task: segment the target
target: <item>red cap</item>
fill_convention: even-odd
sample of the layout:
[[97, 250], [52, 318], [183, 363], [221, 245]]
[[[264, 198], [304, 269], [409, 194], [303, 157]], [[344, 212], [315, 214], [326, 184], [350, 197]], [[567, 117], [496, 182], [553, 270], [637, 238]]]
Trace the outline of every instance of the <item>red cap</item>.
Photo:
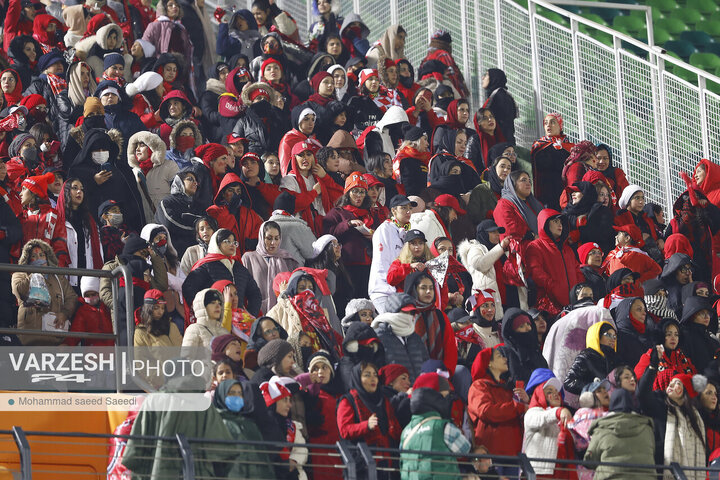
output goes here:
[[632, 224], [626, 224], [619, 226], [613, 226], [614, 230], [619, 232], [621, 231], [627, 233], [632, 239], [636, 246], [641, 247], [645, 244], [640, 229], [636, 225]]
[[413, 391], [414, 391], [420, 388], [429, 388], [439, 392], [445, 390], [451, 390], [447, 379], [441, 376], [436, 372], [430, 372], [428, 373], [424, 373], [418, 376], [413, 385]]
[[24, 179], [21, 186], [26, 188], [36, 195], [41, 198], [48, 198], [47, 188], [49, 184], [55, 182], [55, 173], [49, 172], [45, 174], [37, 176], [31, 176]]
[[144, 303], [153, 304], [165, 304], [167, 303], [164, 298], [162, 291], [155, 289], [151, 289], [145, 292], [144, 299]]
[[346, 179], [345, 184], [344, 193], [347, 193], [351, 190], [355, 188], [361, 188], [367, 191], [368, 187], [368, 184], [364, 177], [361, 173], [356, 171], [350, 174]]
[[233, 285], [232, 281], [226, 280], [218, 280], [212, 284], [210, 288], [218, 291], [222, 293], [227, 286], [229, 285]]
[[249, 93], [248, 97], [249, 97], [250, 101], [254, 101], [257, 97], [264, 96], [269, 100], [270, 98], [270, 92], [264, 88], [257, 88], [255, 89]]
[[256, 154], [252, 152], [248, 152], [243, 155], [240, 160], [241, 164], [246, 160], [253, 160], [259, 163], [261, 162], [261, 159]]
[[569, 195], [570, 193], [577, 192], [581, 192], [580, 188], [574, 185], [570, 186], [565, 187], [565, 192]]
[[232, 133], [226, 136], [226, 140], [228, 144], [233, 144], [239, 142], [249, 143], [249, 139], [243, 137], [236, 133]]
[[392, 67], [396, 67], [396, 63], [392, 60], [388, 58], [386, 58], [384, 62], [384, 66], [386, 70]]
[[443, 194], [438, 196], [435, 200], [435, 204], [441, 206], [450, 207], [454, 209], [458, 215], [465, 215], [466, 211], [461, 208], [457, 198], [449, 194]]
[[384, 187], [384, 185], [378, 178], [373, 175], [369, 173], [365, 173], [367, 174], [363, 174], [363, 177], [367, 183], [368, 188], [373, 186], [377, 186]]
[[299, 142], [294, 145], [291, 152], [291, 155], [295, 156], [305, 151], [313, 151], [313, 148], [310, 143], [303, 141], [304, 142]]

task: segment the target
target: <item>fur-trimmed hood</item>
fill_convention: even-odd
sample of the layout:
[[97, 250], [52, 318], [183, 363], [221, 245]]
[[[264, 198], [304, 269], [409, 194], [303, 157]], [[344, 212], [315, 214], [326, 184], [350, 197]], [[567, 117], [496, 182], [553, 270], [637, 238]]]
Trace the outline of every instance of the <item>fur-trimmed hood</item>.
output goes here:
[[142, 228], [140, 236], [150, 244], [153, 242], [150, 236], [154, 230], [159, 229], [163, 230], [167, 237], [167, 251], [173, 255], [177, 256], [178, 254], [175, 248], [174, 248], [170, 234], [166, 226], [160, 224], [154, 223], [148, 223]]
[[213, 78], [209, 78], [206, 82], [206, 90], [214, 93], [218, 95], [221, 95], [226, 92], [226, 88], [225, 83], [217, 79]]
[[181, 120], [175, 124], [171, 132], [169, 137], [170, 143], [170, 148], [175, 150], [176, 146], [176, 138], [180, 131], [187, 127], [191, 128], [193, 130], [195, 138], [195, 148], [199, 146], [203, 143], [202, 136], [196, 124], [191, 120]]
[[150, 158], [154, 167], [161, 165], [166, 161], [166, 148], [165, 144], [159, 136], [148, 131], [140, 131], [131, 136], [128, 143], [127, 155], [128, 163], [131, 168], [139, 168], [140, 166], [135, 155], [135, 150], [139, 143], [143, 143], [149, 147], [152, 153]]
[[47, 258], [48, 266], [58, 266], [58, 260], [51, 246], [45, 241], [38, 239], [31, 239], [23, 246], [21, 255], [18, 264], [21, 265], [25, 265], [29, 264], [31, 252], [33, 248], [38, 247], [43, 250]]
[[106, 131], [102, 129], [92, 129], [86, 132], [81, 132], [81, 142], [77, 142], [83, 147], [73, 161], [70, 166], [77, 166], [86, 163], [92, 163], [90, 153], [93, 147], [86, 144], [88, 137], [93, 144], [108, 146], [104, 144], [103, 134], [105, 134], [111, 139], [109, 162], [114, 165], [119, 159], [119, 153], [122, 149], [124, 140], [120, 131], [116, 129]]
[[263, 88], [269, 92], [271, 96], [270, 103], [274, 104], [276, 100], [280, 94], [269, 84], [265, 82], [255, 82], [253, 83], [249, 83], [244, 86], [241, 95], [241, 99], [243, 103], [248, 106], [252, 103], [249, 97], [250, 93], [255, 90], [259, 88]]
[[95, 40], [98, 45], [104, 50], [108, 50], [107, 43], [107, 39], [111, 32], [115, 31], [117, 38], [118, 46], [120, 45], [123, 39], [123, 32], [120, 26], [113, 23], [110, 23], [98, 29], [95, 36]]

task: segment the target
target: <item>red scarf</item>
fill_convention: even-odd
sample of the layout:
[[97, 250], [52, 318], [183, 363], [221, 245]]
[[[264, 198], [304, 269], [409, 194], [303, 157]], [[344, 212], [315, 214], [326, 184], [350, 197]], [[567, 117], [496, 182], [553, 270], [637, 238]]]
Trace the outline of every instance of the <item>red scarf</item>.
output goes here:
[[633, 316], [632, 312], [629, 313], [629, 318], [634, 329], [640, 334], [644, 334], [646, 329], [646, 324], [635, 319]]
[[117, 83], [120, 87], [124, 87], [127, 83], [124, 77], [118, 76], [111, 76], [109, 75], [105, 72], [103, 72], [102, 77], [103, 80], [111, 80]]
[[315, 93], [308, 98], [308, 101], [316, 103], [319, 105], [324, 107], [332, 101], [335, 99], [331, 97], [325, 97], [317, 93]]
[[[132, 276], [132, 284], [133, 286], [137, 286], [142, 288], [146, 291], [151, 289], [151, 285], [147, 282], [141, 279], [136, 278]], [[125, 279], [124, 277], [120, 277], [119, 282], [119, 287], [125, 287], [126, 285]]]
[[374, 224], [374, 220], [372, 216], [368, 210], [357, 207], [351, 205], [347, 205], [343, 207], [343, 209], [352, 213], [359, 219], [363, 221], [364, 225], [369, 229], [373, 229]]
[[153, 164], [151, 159], [148, 159], [141, 162], [139, 162], [139, 166], [143, 173], [143, 174], [147, 176], [148, 172], [153, 168]]
[[465, 328], [459, 331], [455, 332], [456, 339], [457, 343], [464, 342], [475, 344], [481, 346], [481, 348], [485, 348], [484, 343], [481, 338], [474, 329], [473, 325], [470, 325]]
[[562, 134], [557, 136], [544, 136], [534, 142], [531, 148], [531, 156], [538, 152], [550, 146], [557, 150], [561, 150], [563, 149], [569, 152], [575, 144], [569, 142], [566, 135]]
[[208, 253], [202, 258], [201, 258], [192, 266], [191, 271], [194, 270], [207, 263], [224, 260], [228, 260], [233, 263], [236, 259], [232, 257], [219, 253]]
[[[305, 290], [290, 298], [290, 301], [299, 315], [303, 331], [308, 334], [313, 343], [313, 350], [328, 349], [334, 350], [340, 357], [342, 355], [339, 349], [342, 340], [336, 332], [332, 330], [323, 310], [317, 298], [311, 290]], [[321, 345], [319, 336], [325, 337], [333, 345]]]

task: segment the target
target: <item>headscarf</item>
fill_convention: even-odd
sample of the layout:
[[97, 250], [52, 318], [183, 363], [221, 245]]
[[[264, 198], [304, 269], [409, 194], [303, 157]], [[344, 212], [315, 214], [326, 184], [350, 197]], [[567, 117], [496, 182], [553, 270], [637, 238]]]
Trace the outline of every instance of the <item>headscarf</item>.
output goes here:
[[23, 89], [23, 85], [20, 76], [16, 71], [11, 68], [8, 68], [0, 72], [0, 77], [7, 72], [11, 73], [14, 77], [16, 82], [16, 86], [12, 92], [3, 92], [6, 101], [6, 105], [13, 105], [17, 104], [21, 101], [23, 97], [22, 93]]
[[615, 184], [617, 183], [616, 176], [615, 172], [616, 168], [613, 164], [613, 154], [611, 149], [608, 145], [600, 143], [596, 147], [596, 151], [603, 150], [607, 151], [609, 159], [608, 167], [601, 172], [607, 179], [611, 181]]
[[516, 195], [515, 186], [510, 175], [509, 175], [505, 180], [502, 191], [502, 198], [503, 198], [511, 202], [519, 211], [529, 228], [534, 234], [538, 235], [538, 229], [537, 216], [543, 208], [542, 204], [536, 199], [532, 193], [527, 198], [524, 202]]
[[460, 103], [464, 103], [469, 105], [466, 99], [462, 98], [454, 100], [448, 105], [446, 123], [450, 128], [455, 129], [466, 128], [465, 124], [460, 123], [457, 116], [457, 110]]
[[[283, 260], [293, 258], [289, 252], [280, 248], [273, 254], [268, 253], [264, 244], [264, 234], [269, 222], [262, 223], [259, 230], [259, 239], [256, 250], [264, 259], [266, 261], [268, 270], [268, 279], [274, 279], [277, 274], [287, 270]], [[279, 231], [280, 238], [282, 239], [282, 232]]]
[[374, 393], [369, 393], [363, 388], [361, 379], [363, 363], [358, 363], [352, 368], [351, 379], [351, 388], [355, 390], [363, 404], [372, 412], [376, 414], [378, 419], [378, 425], [383, 435], [387, 435], [389, 426], [387, 414], [385, 407], [385, 398], [378, 380], [378, 387]]
[[[212, 402], [214, 407], [219, 410], [228, 410], [225, 401], [227, 397], [230, 390], [234, 385], [239, 384], [243, 387], [243, 385], [238, 380], [232, 379], [221, 381], [215, 390]], [[245, 393], [243, 388], [243, 394]]]
[[551, 116], [556, 119], [561, 129], [560, 135], [552, 136], [546, 135], [535, 141], [531, 148], [531, 155], [534, 155], [538, 152], [550, 146], [557, 150], [565, 150], [569, 153], [574, 145], [574, 144], [569, 141], [567, 137], [563, 132], [563, 121], [562, 116], [558, 113], [554, 112], [546, 115], [546, 116]]
[[[95, 79], [92, 74], [92, 69], [84, 62], [75, 62], [69, 66], [67, 75], [68, 79], [68, 95], [74, 106], [79, 106], [84, 105], [86, 98], [92, 95], [92, 93], [96, 90], [97, 86]], [[82, 90], [81, 73], [81, 67], [84, 66], [91, 72], [87, 91]]]
[[[491, 163], [489, 163], [488, 167], [484, 173], [484, 178], [489, 184], [491, 189], [494, 193], [498, 195], [502, 195], [504, 184], [503, 180], [498, 176], [496, 170], [496, 166]], [[515, 166], [514, 165], [511, 161], [511, 165]]]

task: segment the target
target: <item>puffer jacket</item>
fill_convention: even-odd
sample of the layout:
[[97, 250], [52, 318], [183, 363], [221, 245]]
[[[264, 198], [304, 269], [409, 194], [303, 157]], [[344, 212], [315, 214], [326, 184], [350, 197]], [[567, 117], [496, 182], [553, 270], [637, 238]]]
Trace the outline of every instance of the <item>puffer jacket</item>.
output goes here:
[[[267, 102], [265, 104], [261, 101], [254, 104], [250, 105], [243, 115], [238, 119], [232, 132], [238, 134], [243, 138], [247, 138], [249, 142], [248, 151], [255, 153], [260, 156], [267, 152], [274, 152], [278, 151], [281, 139], [285, 131], [282, 127], [283, 122], [280, 117], [281, 111]], [[264, 88], [273, 89], [268, 84]]]
[[[128, 142], [127, 156], [129, 165], [132, 169], [142, 198], [146, 219], [153, 218], [158, 203], [169, 194], [173, 180], [179, 169], [177, 163], [166, 160], [166, 146], [159, 136], [147, 131], [141, 131], [131, 136]], [[140, 143], [147, 145], [152, 152], [150, 158], [153, 166], [146, 175], [142, 172], [134, 151]]]
[[538, 304], [553, 315], [558, 314], [564, 306], [569, 305], [569, 291], [575, 285], [582, 282], [584, 278], [579, 269], [577, 257], [567, 243], [569, 231], [565, 217], [561, 217], [563, 222], [563, 229], [560, 237], [556, 242], [551, 236], [549, 230], [549, 218], [560, 214], [556, 210], [544, 209], [538, 214], [538, 222], [539, 238], [531, 242], [526, 248], [524, 261], [529, 275], [538, 286]]
[[606, 324], [612, 326], [612, 324], [603, 321], [594, 324], [588, 328], [586, 335], [586, 343], [587, 347], [578, 353], [564, 381], [564, 387], [569, 392], [579, 395], [584, 386], [594, 381], [595, 378], [603, 379], [618, 365], [617, 358], [615, 351], [605, 346], [601, 346], [599, 337], [601, 327]]
[[655, 327], [654, 322], [646, 317], [646, 320], [643, 325], [644, 331], [640, 332], [634, 325], [630, 317], [630, 311], [633, 304], [636, 300], [640, 300], [644, 305], [644, 300], [638, 297], [631, 297], [621, 301], [615, 310], [615, 317], [617, 329], [617, 343], [621, 346], [618, 355], [623, 364], [629, 365], [632, 369], [637, 364], [644, 352], [655, 345], [653, 335]]
[[[11, 280], [11, 287], [19, 305], [18, 316], [18, 328], [22, 329], [43, 330], [43, 317], [48, 314], [63, 313], [69, 321], [72, 317], [77, 307], [77, 295], [73, 290], [65, 276], [57, 275], [48, 275], [45, 279], [50, 298], [50, 307], [41, 307], [28, 305], [24, 303], [28, 298], [30, 291], [30, 280], [31, 274], [23, 272], [13, 272]], [[32, 250], [36, 247], [40, 248], [45, 254], [47, 259], [47, 266], [58, 266], [58, 261], [56, 256], [49, 244], [39, 239], [33, 239], [24, 244], [18, 264], [23, 265], [29, 265]], [[57, 337], [26, 335], [17, 335], [23, 345], [59, 345], [64, 339]]]
[[501, 245], [497, 244], [490, 250], [484, 245], [476, 240], [464, 240], [457, 246], [457, 258], [465, 267], [472, 277], [473, 283], [473, 291], [478, 290], [491, 290], [495, 302], [496, 310], [495, 319], [498, 320], [502, 319], [504, 313], [495, 270], [495, 264], [505, 253]]
[[384, 348], [386, 364], [399, 364], [408, 369], [411, 383], [420, 375], [422, 364], [429, 359], [427, 348], [422, 340], [414, 331], [412, 315], [402, 312], [396, 313], [384, 313], [376, 317], [371, 324]]
[[197, 218], [205, 214], [205, 210], [196, 203], [193, 197], [189, 196], [185, 193], [183, 182], [180, 178], [179, 174], [186, 171], [185, 169], [174, 177], [170, 190], [170, 194], [161, 200], [158, 205], [155, 215], [155, 221], [160, 224], [164, 225], [169, 231], [174, 245], [178, 252], [178, 255], [182, 258], [186, 250], [190, 247], [196, 245], [196, 237], [194, 225]]
[[193, 308], [195, 315], [196, 323], [192, 324], [187, 327], [183, 336], [182, 347], [188, 347], [201, 346], [209, 348], [214, 337], [230, 334], [222, 325], [221, 321], [212, 320], [208, 317], [204, 301], [205, 295], [212, 289], [203, 289], [196, 294], [193, 301]]
[[290, 215], [286, 215], [281, 213], [274, 213], [268, 220], [278, 223], [283, 233], [280, 248], [287, 251], [297, 260], [300, 265], [304, 265], [307, 259], [311, 259], [315, 257], [312, 244], [317, 238], [308, 225], [303, 219]]

